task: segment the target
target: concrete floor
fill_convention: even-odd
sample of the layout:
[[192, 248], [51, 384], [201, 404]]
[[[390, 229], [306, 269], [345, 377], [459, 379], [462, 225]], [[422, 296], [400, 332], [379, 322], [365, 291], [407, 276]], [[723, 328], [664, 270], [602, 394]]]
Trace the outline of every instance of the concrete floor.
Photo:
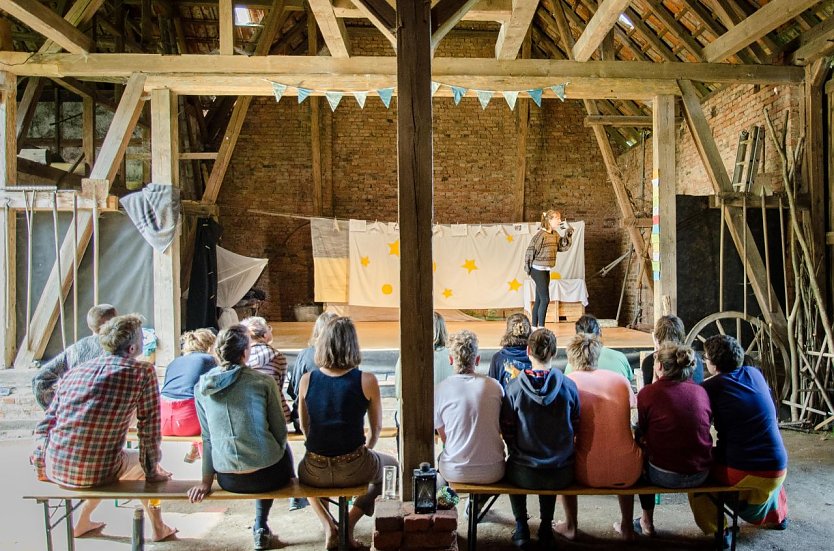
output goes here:
[[[783, 432], [791, 462], [787, 481], [791, 526], [786, 532], [765, 531], [743, 526], [739, 540], [740, 549], [771, 550], [834, 550], [834, 437], [829, 433], [820, 435]], [[698, 534], [684, 496], [664, 496], [655, 514], [660, 537], [651, 540], [642, 539], [633, 545], [618, 544], [611, 526], [619, 514], [615, 497], [584, 498], [580, 500], [580, 527], [583, 532], [580, 541], [573, 543], [561, 542], [558, 549], [710, 549], [710, 541]], [[208, 502], [198, 505], [176, 502], [163, 505], [166, 521], [179, 529], [178, 541], [146, 545], [146, 549], [157, 551], [233, 551], [251, 549], [250, 529], [254, 506], [245, 501], [230, 502]], [[0, 550], [45, 550], [42, 509], [37, 504], [20, 499], [33, 475], [26, 461], [32, 445], [31, 438], [0, 441], [0, 466], [3, 472], [4, 490], [0, 496]], [[287, 511], [287, 501], [275, 503], [270, 518], [270, 525], [284, 546], [302, 551], [323, 549], [323, 542], [318, 523], [310, 509], [292, 512]], [[97, 517], [108, 524], [101, 536], [76, 540], [76, 551], [117, 551], [130, 549], [132, 503], [117, 507], [110, 501], [100, 507]], [[511, 550], [510, 535], [513, 523], [508, 500], [503, 496], [479, 527], [479, 550]], [[165, 465], [178, 478], [193, 479], [199, 477], [199, 465], [182, 463], [186, 445], [164, 444]], [[364, 518], [357, 527], [357, 538], [370, 544], [372, 522]], [[55, 535], [55, 549], [65, 549], [66, 539], [60, 529]], [[465, 527], [462, 523], [460, 534], [460, 547], [465, 550]], [[537, 514], [537, 500], [530, 498], [530, 514]], [[384, 452], [394, 444], [385, 440], [380, 447]], [[533, 519], [531, 525], [534, 534], [538, 523]], [[298, 447], [295, 458], [300, 458], [302, 450]], [[557, 520], [561, 512], [557, 506]]]

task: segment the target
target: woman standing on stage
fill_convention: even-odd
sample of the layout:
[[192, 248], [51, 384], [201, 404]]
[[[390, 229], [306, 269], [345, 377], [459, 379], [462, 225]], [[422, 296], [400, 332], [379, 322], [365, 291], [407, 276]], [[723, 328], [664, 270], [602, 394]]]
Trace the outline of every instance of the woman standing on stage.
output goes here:
[[535, 299], [532, 314], [532, 320], [533, 330], [544, 327], [546, 315], [550, 300], [549, 290], [550, 276], [550, 271], [555, 265], [560, 243], [560, 236], [556, 230], [562, 222], [561, 211], [551, 209], [542, 213], [541, 228], [532, 239], [525, 254], [525, 271], [532, 278], [535, 285]]

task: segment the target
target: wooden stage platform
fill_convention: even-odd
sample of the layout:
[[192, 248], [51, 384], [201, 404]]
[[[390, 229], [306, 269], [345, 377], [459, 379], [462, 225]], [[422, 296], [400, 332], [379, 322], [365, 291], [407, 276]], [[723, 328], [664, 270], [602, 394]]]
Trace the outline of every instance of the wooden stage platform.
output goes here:
[[[399, 350], [399, 322], [380, 322], [356, 322], [361, 350]], [[313, 322], [270, 322], [273, 328], [274, 346], [283, 351], [293, 351], [305, 348], [312, 332]], [[478, 335], [481, 349], [498, 349], [500, 340], [506, 326], [505, 321], [447, 321], [447, 328], [450, 334], [463, 329], [472, 330]], [[652, 336], [648, 333], [620, 327], [603, 329], [603, 343], [610, 348], [636, 350], [653, 348]], [[547, 328], [556, 333], [559, 348], [563, 348], [575, 331], [573, 322], [568, 323], [547, 324]]]

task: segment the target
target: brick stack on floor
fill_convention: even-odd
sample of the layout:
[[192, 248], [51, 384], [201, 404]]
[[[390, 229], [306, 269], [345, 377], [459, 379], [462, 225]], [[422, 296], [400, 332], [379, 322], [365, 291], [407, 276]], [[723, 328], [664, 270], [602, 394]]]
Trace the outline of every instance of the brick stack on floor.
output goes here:
[[374, 519], [373, 549], [379, 551], [410, 550], [457, 551], [457, 527], [458, 517], [456, 509], [446, 510], [439, 510], [434, 514], [415, 514], [413, 502], [387, 501], [379, 499], [376, 504]]

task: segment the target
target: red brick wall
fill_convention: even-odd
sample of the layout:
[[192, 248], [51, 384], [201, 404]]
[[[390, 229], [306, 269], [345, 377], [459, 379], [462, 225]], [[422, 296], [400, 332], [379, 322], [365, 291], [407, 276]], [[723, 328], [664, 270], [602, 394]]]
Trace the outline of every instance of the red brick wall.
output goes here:
[[[728, 173], [731, 178], [736, 155], [740, 131], [755, 125], [764, 125], [767, 134], [764, 109], [768, 109], [777, 131], [781, 131], [785, 113], [789, 113], [788, 140], [790, 145], [795, 146], [801, 133], [800, 112], [803, 91], [801, 86], [771, 86], [731, 85], [714, 94], [703, 103], [703, 109]], [[684, 195], [711, 195], [713, 191], [686, 124], [682, 121], [676, 132], [677, 193]], [[642, 209], [645, 216], [651, 214], [652, 146], [650, 136], [646, 138], [645, 157], [645, 204], [640, 202], [641, 173], [640, 158], [642, 150], [639, 144], [619, 157], [618, 161], [625, 182], [634, 199], [638, 212]], [[756, 179], [756, 185], [763, 183], [772, 189], [779, 190], [782, 186], [780, 161], [770, 139], [766, 134], [762, 160]], [[636, 269], [632, 269], [627, 288], [625, 306], [626, 315], [624, 319], [630, 321], [634, 319], [637, 303]], [[651, 294], [645, 288], [642, 292], [643, 314], [641, 321], [649, 324], [653, 323], [653, 303]], [[621, 248], [624, 253], [630, 242], [624, 233], [621, 239]]]

